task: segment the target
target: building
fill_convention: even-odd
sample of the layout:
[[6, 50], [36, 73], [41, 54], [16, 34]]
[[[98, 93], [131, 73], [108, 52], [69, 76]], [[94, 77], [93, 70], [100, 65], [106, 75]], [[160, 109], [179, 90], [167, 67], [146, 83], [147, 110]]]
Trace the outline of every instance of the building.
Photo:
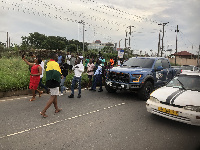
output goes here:
[[108, 46], [109, 47], [113, 47], [114, 49], [115, 45], [111, 43], [101, 43], [101, 41], [100, 40], [96, 40], [96, 41], [92, 43], [88, 43], [88, 50], [94, 49], [99, 51], [105, 47]]
[[180, 52], [174, 53], [173, 55], [177, 57], [182, 58], [190, 59], [194, 58], [195, 55], [191, 53], [190, 53], [187, 51], [182, 51]]
[[[198, 64], [198, 56], [188, 52], [189, 51], [183, 51], [176, 53], [175, 53], [171, 55], [176, 56], [176, 64], [181, 65], [192, 65], [197, 66]], [[175, 64], [175, 58], [173, 57], [171, 58], [169, 58], [171, 64]]]

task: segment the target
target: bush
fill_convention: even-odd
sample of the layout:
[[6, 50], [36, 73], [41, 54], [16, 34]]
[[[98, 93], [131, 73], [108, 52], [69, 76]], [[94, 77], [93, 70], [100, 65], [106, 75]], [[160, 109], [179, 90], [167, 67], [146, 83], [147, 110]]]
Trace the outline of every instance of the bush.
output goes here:
[[14, 90], [27, 89], [29, 84], [30, 73], [28, 69], [28, 64], [27, 66], [21, 58], [12, 58], [6, 59], [8, 58], [3, 58], [1, 59], [0, 60], [0, 91], [7, 91]]
[[[7, 91], [29, 89], [30, 74], [29, 67], [21, 58], [22, 57], [14, 57], [16, 58], [10, 57], [4, 57], [0, 59], [0, 91], [6, 92]], [[73, 71], [72, 73], [68, 73], [70, 74], [66, 77], [65, 84], [65, 86], [70, 89], [71, 87], [72, 80], [74, 75]], [[82, 75], [81, 86], [83, 88], [87, 87], [88, 81], [89, 81], [87, 73], [83, 73]], [[46, 80], [46, 72], [44, 71], [43, 79], [42, 81], [45, 86]], [[46, 65], [47, 61], [45, 61], [45, 68], [46, 70]], [[75, 87], [76, 89], [77, 87], [78, 83]]]
[[[73, 77], [74, 77], [74, 73], [70, 73], [72, 74], [67, 75], [65, 82], [65, 86], [70, 89], [71, 89], [71, 85]], [[87, 73], [83, 73], [82, 76], [81, 82], [81, 86], [82, 88], [87, 87], [88, 81], [89, 81]], [[78, 85], [78, 82], [75, 87], [76, 89]]]

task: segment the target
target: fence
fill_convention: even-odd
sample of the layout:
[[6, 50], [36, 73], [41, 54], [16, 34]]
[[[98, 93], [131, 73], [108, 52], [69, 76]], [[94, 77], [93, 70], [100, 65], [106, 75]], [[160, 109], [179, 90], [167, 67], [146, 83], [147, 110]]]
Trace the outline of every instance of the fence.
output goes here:
[[[196, 58], [197, 59], [192, 58], [194, 59], [185, 58], [181, 58], [177, 57], [176, 60], [176, 64], [179, 65], [192, 65], [197, 66], [198, 64], [198, 59]], [[171, 64], [175, 64], [175, 58], [169, 58], [169, 60]]]

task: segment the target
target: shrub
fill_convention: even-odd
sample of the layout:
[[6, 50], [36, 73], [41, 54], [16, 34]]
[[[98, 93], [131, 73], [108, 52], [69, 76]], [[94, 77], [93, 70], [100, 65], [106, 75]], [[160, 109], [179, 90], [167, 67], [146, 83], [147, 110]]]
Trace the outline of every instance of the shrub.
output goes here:
[[[4, 57], [0, 59], [0, 91], [7, 92], [5, 91], [19, 90], [28, 89], [29, 86], [30, 76], [29, 66], [20, 58], [22, 57], [12, 58], [6, 58]], [[82, 88], [87, 87], [88, 81], [89, 81], [87, 73], [83, 73], [82, 75], [81, 86]], [[66, 77], [65, 84], [66, 87], [71, 88], [71, 84], [74, 74], [73, 72]], [[42, 81], [44, 85], [46, 82], [46, 73], [44, 70], [43, 80]], [[47, 62], [45, 60], [45, 67], [46, 69], [46, 64]], [[77, 88], [78, 82], [77, 85], [74, 87]]]
[[[72, 74], [67, 75], [65, 82], [65, 86], [70, 89], [71, 89], [71, 85], [73, 77], [74, 77], [74, 73], [70, 73]], [[89, 80], [88, 77], [87, 73], [83, 73], [82, 75], [81, 84], [82, 89], [83, 88], [87, 86]], [[75, 87], [76, 89], [78, 86], [78, 82]]]
[[25, 89], [28, 87], [29, 83], [30, 73], [28, 69], [28, 65], [26, 65], [22, 59], [18, 58], [12, 58], [6, 59], [8, 58], [3, 58], [1, 59], [0, 60], [0, 91], [5, 91], [14, 90]]

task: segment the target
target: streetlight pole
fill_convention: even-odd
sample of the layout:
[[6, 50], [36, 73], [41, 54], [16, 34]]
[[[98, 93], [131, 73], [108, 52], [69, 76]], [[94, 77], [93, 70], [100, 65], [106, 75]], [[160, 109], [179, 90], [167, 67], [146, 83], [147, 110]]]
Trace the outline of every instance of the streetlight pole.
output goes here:
[[157, 25], [164, 25], [163, 26], [163, 33], [162, 40], [162, 44], [161, 57], [162, 57], [163, 48], [164, 36], [164, 26], [168, 23], [169, 23], [168, 21], [167, 23], [163, 23], [161, 24], [161, 23]]
[[83, 53], [84, 51], [84, 32], [85, 28], [84, 30], [85, 23], [82, 19], [81, 21], [77, 22], [83, 24]]

